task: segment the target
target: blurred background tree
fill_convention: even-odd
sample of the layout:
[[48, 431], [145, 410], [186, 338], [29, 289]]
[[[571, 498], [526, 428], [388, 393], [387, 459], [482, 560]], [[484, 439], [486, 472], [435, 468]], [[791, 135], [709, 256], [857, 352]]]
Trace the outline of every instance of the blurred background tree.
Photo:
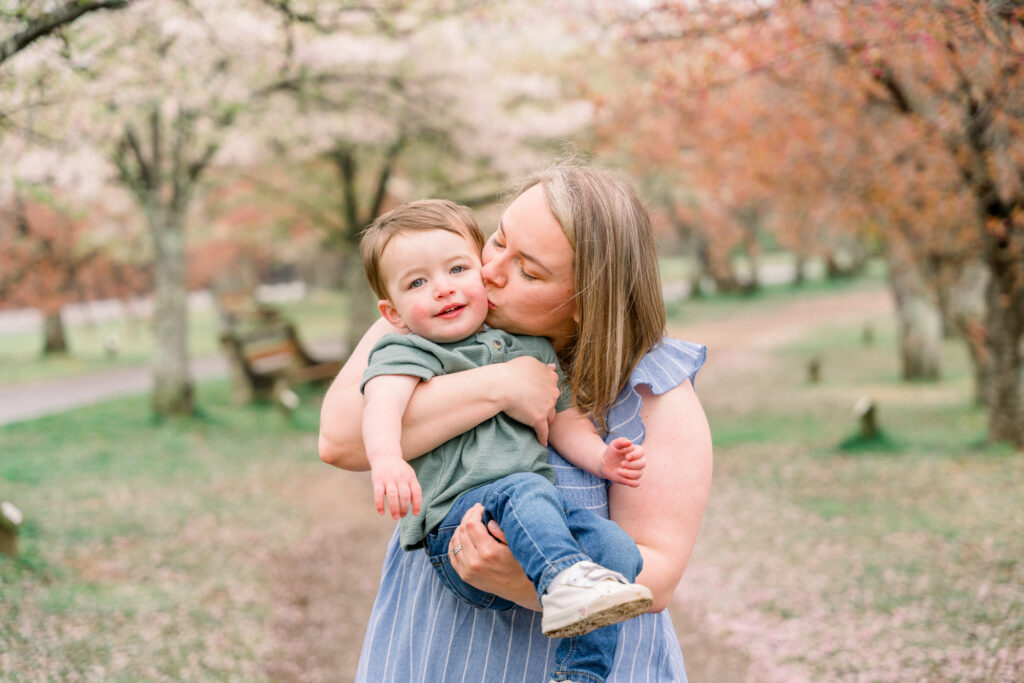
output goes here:
[[762, 230], [803, 257], [815, 252], [837, 266], [840, 258], [855, 266], [876, 249], [885, 254], [900, 322], [904, 376], [909, 379], [938, 378], [938, 340], [943, 327], [965, 339], [975, 370], [977, 399], [988, 405], [990, 439], [1024, 444], [1021, 396], [1021, 348], [1024, 331], [1024, 148], [1021, 141], [1022, 114], [1021, 61], [1024, 51], [1021, 3], [957, 1], [926, 3], [911, 0], [867, 3], [833, 0], [820, 2], [738, 3], [660, 3], [621, 22], [619, 75], [612, 89], [597, 90], [603, 105], [599, 144], [626, 161], [676, 177], [670, 210], [679, 222], [701, 232], [708, 251], [703, 263], [717, 283], [730, 290], [744, 284], [728, 269], [736, 252], [751, 254]]
[[[372, 319], [374, 308], [353, 248], [360, 230], [382, 211], [411, 198], [443, 195], [479, 208], [486, 227], [506, 180], [571, 146], [632, 174], [649, 198], [661, 235], [688, 263], [687, 290], [754, 293], [760, 288], [765, 250], [788, 251], [797, 284], [814, 261], [832, 278], [856, 274], [874, 256], [884, 257], [899, 321], [901, 362], [905, 379], [940, 379], [939, 343], [943, 334], [962, 338], [974, 368], [974, 399], [988, 406], [990, 439], [1024, 444], [1021, 392], [1024, 160], [1021, 138], [1021, 60], [1024, 43], [1021, 2], [957, 0], [721, 2], [572, 2], [429, 0], [348, 5], [322, 0], [196, 0], [188, 2], [26, 3], [0, 13], [0, 41], [23, 46], [0, 61], [1, 196], [7, 242], [29, 239], [15, 209], [28, 188], [44, 188], [54, 205], [119, 217], [124, 244], [148, 233], [155, 302], [154, 409], [161, 414], [193, 411], [188, 370], [186, 292], [248, 266], [262, 279], [287, 276], [347, 291], [348, 347]], [[87, 12], [19, 43], [43, 7], [66, 11], [102, 5], [121, 9]], [[103, 235], [82, 242], [118, 253], [110, 220], [85, 220], [76, 231]]]

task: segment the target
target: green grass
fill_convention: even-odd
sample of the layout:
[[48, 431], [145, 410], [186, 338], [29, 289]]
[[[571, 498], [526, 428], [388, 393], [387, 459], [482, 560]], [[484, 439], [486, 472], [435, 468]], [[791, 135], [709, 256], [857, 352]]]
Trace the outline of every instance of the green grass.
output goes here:
[[[41, 352], [43, 342], [41, 333], [18, 332], [0, 335], [0, 385], [67, 376], [148, 363], [152, 353], [153, 343], [152, 331], [146, 320], [128, 315], [125, 319], [68, 326], [66, 330], [70, 351], [67, 355], [43, 356]], [[295, 322], [303, 340], [340, 339], [345, 332], [347, 298], [342, 293], [315, 290], [299, 301], [283, 303], [278, 306], [289, 319]], [[189, 319], [189, 352], [194, 357], [219, 353], [217, 318], [212, 308], [191, 311]], [[115, 333], [122, 345], [116, 356], [110, 358], [105, 349], [106, 340]]]
[[177, 680], [259, 679], [261, 656], [267, 648], [265, 624], [272, 603], [264, 587], [273, 583], [265, 571], [276, 550], [301, 537], [308, 519], [281, 495], [282, 486], [325, 467], [316, 457], [317, 394], [309, 389], [299, 410], [288, 418], [269, 405], [231, 406], [225, 381], [199, 386], [202, 418], [154, 423], [145, 400], [125, 399], [0, 429], [0, 499], [15, 501], [24, 514], [18, 558], [0, 556], [0, 679], [13, 681], [76, 678], [123, 680], [166, 678]]
[[[734, 369], [715, 349], [697, 387], [711, 423], [715, 446], [715, 476], [708, 511], [680, 593], [698, 604], [722, 639], [739, 638], [774, 680], [1019, 681], [1024, 654], [1024, 455], [985, 444], [986, 414], [971, 402], [966, 354], [955, 341], [943, 348], [943, 381], [908, 384], [900, 381], [892, 320], [872, 319], [873, 343], [864, 345], [861, 325], [822, 325], [782, 346], [741, 349], [749, 357]], [[153, 422], [146, 400], [128, 399], [0, 428], [0, 498], [15, 501], [26, 515], [18, 558], [0, 557], [0, 680], [265, 680], [274, 598], [273, 561], [309, 537], [317, 522], [296, 505], [296, 496], [327, 469], [316, 459], [317, 392], [306, 389], [300, 409], [289, 419], [270, 405], [231, 406], [226, 381], [199, 385], [200, 419]], [[784, 308], [791, 301], [878, 285], [847, 282], [810, 289], [769, 291], [756, 297], [687, 302], [678, 312], [688, 324]], [[854, 444], [853, 404], [864, 394], [876, 400], [884, 442]], [[806, 363], [811, 355], [822, 358], [821, 381], [807, 382]], [[310, 319], [333, 325], [335, 304], [327, 301]]]

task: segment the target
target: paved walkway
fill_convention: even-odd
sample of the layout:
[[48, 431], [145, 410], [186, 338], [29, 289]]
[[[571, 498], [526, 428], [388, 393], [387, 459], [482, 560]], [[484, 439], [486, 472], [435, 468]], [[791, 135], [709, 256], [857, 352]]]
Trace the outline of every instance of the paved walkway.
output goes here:
[[[0, 386], [0, 426], [62, 412], [76, 408], [126, 396], [145, 394], [152, 389], [152, 371], [148, 364], [73, 376]], [[191, 374], [194, 382], [225, 376], [228, 370], [226, 359], [218, 354], [191, 359]], [[341, 344], [332, 340], [319, 340], [309, 344], [311, 354], [324, 358], [341, 357]]]
[[[152, 370], [147, 366], [133, 366], [118, 369], [75, 376], [42, 380], [0, 387], [0, 425], [28, 420], [122, 397], [148, 393], [152, 386]], [[223, 376], [227, 371], [227, 362], [221, 356], [211, 356], [191, 360], [191, 372], [193, 379], [197, 381]]]

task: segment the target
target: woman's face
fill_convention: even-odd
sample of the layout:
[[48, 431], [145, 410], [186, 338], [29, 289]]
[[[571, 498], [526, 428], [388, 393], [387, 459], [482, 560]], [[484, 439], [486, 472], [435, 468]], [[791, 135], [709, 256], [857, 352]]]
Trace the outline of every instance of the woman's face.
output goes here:
[[489, 307], [487, 324], [513, 333], [549, 337], [556, 349], [564, 348], [571, 341], [575, 328], [575, 316], [573, 267], [574, 251], [559, 224], [548, 207], [542, 186], [535, 185], [516, 198], [501, 217], [498, 229], [485, 244], [482, 255], [482, 276], [487, 290]]

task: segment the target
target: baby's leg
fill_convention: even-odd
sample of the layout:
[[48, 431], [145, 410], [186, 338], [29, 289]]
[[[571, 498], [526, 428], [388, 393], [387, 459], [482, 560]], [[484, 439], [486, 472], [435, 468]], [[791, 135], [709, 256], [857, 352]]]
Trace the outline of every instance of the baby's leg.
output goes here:
[[444, 585], [459, 598], [475, 607], [499, 610], [507, 610], [514, 606], [513, 602], [481, 590], [463, 581], [451, 564], [449, 549], [451, 539], [455, 531], [459, 526], [466, 511], [479, 501], [476, 496], [463, 494], [459, 497], [440, 525], [426, 536], [425, 543], [430, 563]]
[[[596, 564], [621, 574], [630, 582], [634, 581], [642, 566], [642, 557], [632, 539], [618, 525], [583, 508], [566, 503], [564, 508], [570, 528], [583, 550]], [[552, 680], [582, 681], [595, 682], [605, 680], [614, 663], [622, 623], [615, 623], [579, 636], [561, 639], [556, 652], [556, 666]]]
[[621, 626], [621, 622], [597, 629], [585, 635], [560, 640], [556, 649], [555, 668], [552, 674], [552, 679], [558, 681], [576, 681], [590, 683], [603, 683], [608, 676], [614, 663]]
[[614, 522], [576, 505], [565, 503], [564, 510], [570, 530], [585, 554], [598, 564], [621, 574], [629, 581], [634, 581], [643, 567], [643, 559], [633, 539]]
[[510, 550], [536, 588], [539, 597], [544, 594], [550, 581], [559, 573], [580, 562], [588, 560], [570, 530], [561, 496], [552, 483], [540, 475], [532, 473], [519, 473], [504, 477], [497, 481], [463, 494], [477, 499], [485, 508], [485, 519], [494, 519], [504, 534]]

